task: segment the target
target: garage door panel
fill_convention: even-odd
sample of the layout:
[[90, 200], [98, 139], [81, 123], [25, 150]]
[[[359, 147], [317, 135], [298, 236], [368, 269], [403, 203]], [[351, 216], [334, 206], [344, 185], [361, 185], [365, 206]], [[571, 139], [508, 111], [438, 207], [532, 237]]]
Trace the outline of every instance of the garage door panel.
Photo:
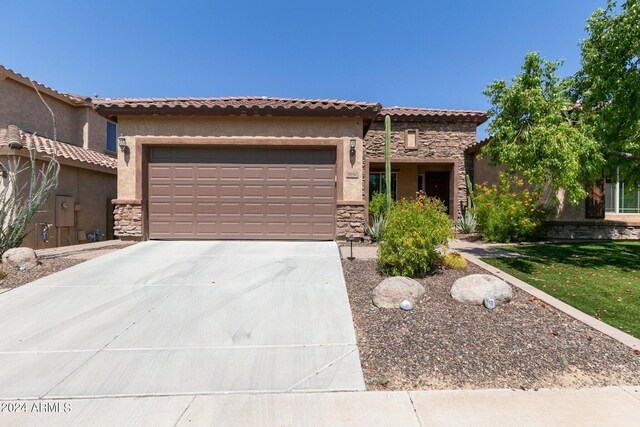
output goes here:
[[335, 208], [335, 150], [289, 149], [191, 149], [172, 147], [151, 150], [149, 168], [149, 233], [151, 238], [202, 238], [315, 239], [329, 240], [334, 238]]

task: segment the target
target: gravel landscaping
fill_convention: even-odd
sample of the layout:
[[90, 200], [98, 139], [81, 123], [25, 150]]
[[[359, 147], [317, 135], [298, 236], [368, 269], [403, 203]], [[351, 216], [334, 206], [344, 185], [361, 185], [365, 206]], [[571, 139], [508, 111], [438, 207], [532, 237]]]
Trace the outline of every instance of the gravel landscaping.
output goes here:
[[5, 265], [0, 264], [0, 268], [6, 273], [6, 277], [0, 281], [0, 289], [5, 288], [12, 289], [46, 276], [73, 266], [84, 261], [80, 259], [64, 258], [57, 259], [47, 259], [41, 260], [39, 265], [31, 269], [21, 272], [14, 268], [3, 266]]
[[513, 301], [500, 305], [492, 311], [479, 306], [464, 305], [453, 300], [449, 294], [451, 286], [456, 279], [465, 275], [487, 272], [473, 265], [464, 272], [449, 270], [439, 271], [424, 280], [426, 291], [411, 312], [378, 309], [372, 303], [372, 291], [383, 279], [374, 260], [342, 261], [367, 389], [374, 390], [513, 388], [530, 389], [557, 387], [575, 387], [640, 384], [640, 355], [628, 347], [552, 308], [521, 290], [513, 287]]

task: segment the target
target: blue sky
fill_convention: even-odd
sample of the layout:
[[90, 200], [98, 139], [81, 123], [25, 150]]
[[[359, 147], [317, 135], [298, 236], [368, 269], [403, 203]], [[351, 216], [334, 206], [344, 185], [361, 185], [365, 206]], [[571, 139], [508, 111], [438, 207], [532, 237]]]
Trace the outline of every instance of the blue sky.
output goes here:
[[440, 108], [483, 109], [488, 108], [482, 89], [492, 80], [516, 75], [527, 51], [538, 50], [548, 59], [565, 59], [564, 75], [573, 73], [579, 66], [579, 42], [584, 36], [585, 19], [598, 7], [605, 7], [605, 0], [469, 1], [361, 1], [357, 0], [287, 1], [148, 1], [144, 0], [110, 1], [38, 1], [22, 0], [3, 3], [3, 22], [0, 26], [0, 63], [60, 91], [107, 97], [238, 96], [247, 95], [350, 99], [381, 102], [385, 106], [399, 105]]

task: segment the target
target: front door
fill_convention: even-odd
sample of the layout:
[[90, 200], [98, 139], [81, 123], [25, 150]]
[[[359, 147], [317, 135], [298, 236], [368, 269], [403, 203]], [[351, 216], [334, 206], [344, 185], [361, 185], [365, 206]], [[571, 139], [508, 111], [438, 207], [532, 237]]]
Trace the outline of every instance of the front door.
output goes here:
[[448, 214], [450, 209], [449, 205], [450, 197], [450, 172], [446, 171], [433, 171], [431, 172], [425, 172], [425, 178], [424, 189], [426, 196], [440, 199], [444, 203]]

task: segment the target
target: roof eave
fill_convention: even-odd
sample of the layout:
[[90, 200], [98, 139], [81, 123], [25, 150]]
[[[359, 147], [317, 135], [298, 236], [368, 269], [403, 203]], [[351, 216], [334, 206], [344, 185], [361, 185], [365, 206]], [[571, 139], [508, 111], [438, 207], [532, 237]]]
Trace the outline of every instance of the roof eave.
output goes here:
[[256, 116], [267, 117], [271, 116], [278, 117], [360, 117], [373, 120], [379, 113], [382, 107], [378, 104], [368, 107], [336, 109], [290, 108], [267, 108], [263, 107], [245, 108], [201, 107], [193, 107], [141, 106], [136, 107], [130, 106], [103, 106], [98, 104], [93, 107], [101, 115], [108, 118], [122, 116], [146, 116], [150, 115], [163, 116]]

